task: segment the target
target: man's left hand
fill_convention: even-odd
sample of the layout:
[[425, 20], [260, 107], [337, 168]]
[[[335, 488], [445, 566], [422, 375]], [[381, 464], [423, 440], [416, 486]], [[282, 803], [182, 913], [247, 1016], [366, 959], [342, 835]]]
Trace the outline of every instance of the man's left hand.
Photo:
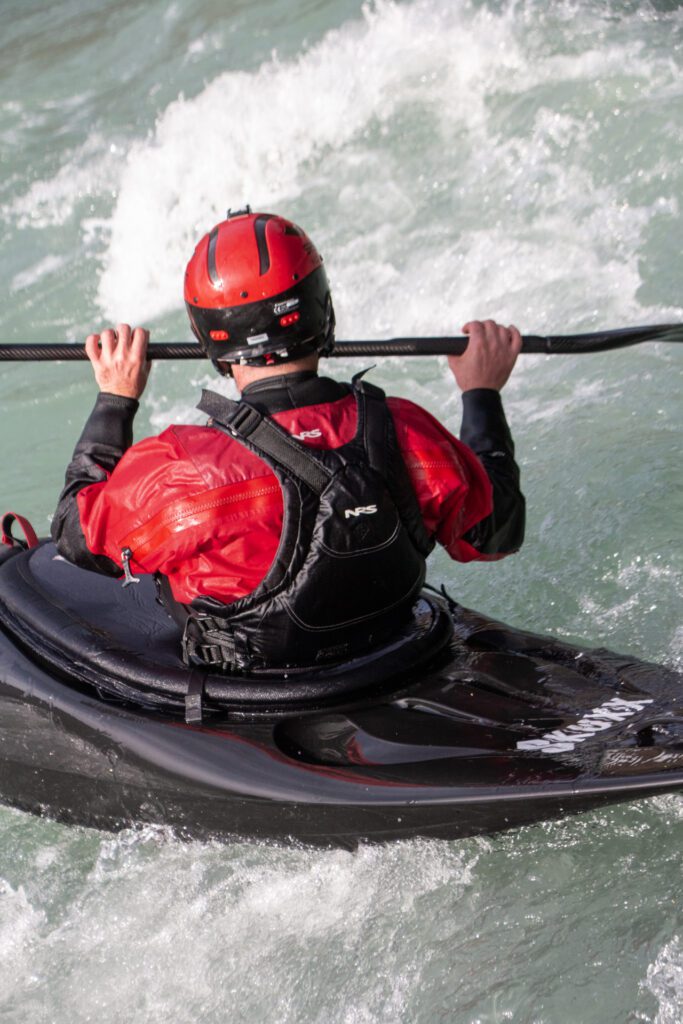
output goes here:
[[505, 327], [492, 320], [480, 321], [473, 320], [464, 325], [463, 331], [470, 339], [464, 354], [448, 356], [448, 362], [451, 370], [461, 391], [484, 388], [500, 391], [508, 380], [522, 347], [522, 338], [517, 328], [512, 325]]
[[97, 383], [102, 392], [135, 399], [139, 399], [144, 391], [151, 366], [147, 358], [147, 347], [149, 340], [149, 333], [145, 328], [136, 327], [132, 332], [129, 324], [119, 324], [116, 329], [108, 329], [99, 334], [91, 334], [86, 338], [85, 349], [92, 365]]

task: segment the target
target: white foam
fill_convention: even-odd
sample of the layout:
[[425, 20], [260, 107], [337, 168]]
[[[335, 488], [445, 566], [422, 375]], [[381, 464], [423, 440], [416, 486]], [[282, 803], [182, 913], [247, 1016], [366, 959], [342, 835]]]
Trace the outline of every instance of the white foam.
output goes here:
[[305, 186], [309, 164], [342, 147], [375, 118], [386, 120], [404, 93], [405, 63], [396, 60], [397, 50], [405, 49], [412, 35], [411, 70], [431, 66], [434, 32], [411, 33], [417, 12], [382, 2], [361, 21], [332, 32], [298, 59], [284, 64], [275, 57], [255, 73], [228, 72], [216, 78], [195, 100], [174, 102], [158, 121], [153, 140], [132, 146], [121, 183], [120, 197], [112, 219], [112, 239], [109, 260], [99, 288], [99, 301], [108, 316], [124, 302], [130, 307], [133, 319], [146, 319], [178, 306], [179, 284], [187, 257], [200, 232], [225, 213], [226, 207], [247, 198], [263, 209], [293, 202]]
[[87, 201], [91, 202], [100, 196], [114, 193], [120, 175], [122, 151], [117, 143], [96, 132], [90, 135], [84, 144], [68, 154], [57, 173], [53, 177], [38, 179], [31, 184], [27, 191], [0, 208], [0, 215], [7, 221], [13, 223], [19, 228], [31, 228], [38, 229], [66, 224], [73, 215], [78, 204]]
[[32, 945], [40, 936], [40, 932], [44, 922], [44, 914], [31, 904], [23, 886], [14, 887], [8, 882], [0, 877], [0, 1011], [3, 1003], [9, 1006], [13, 997], [23, 992], [27, 984], [31, 979], [31, 967]]
[[66, 264], [67, 260], [66, 256], [60, 256], [53, 254], [48, 254], [32, 266], [14, 275], [10, 284], [10, 291], [15, 292], [31, 287], [47, 276], [54, 273]]
[[673, 822], [683, 822], [683, 796], [679, 793], [673, 793], [651, 798], [651, 804], [664, 819], [664, 825], [670, 827]]
[[[89, 871], [83, 871], [73, 898], [53, 908], [32, 961], [26, 956], [15, 962], [16, 987], [24, 986], [21, 1007], [30, 1005], [25, 986], [34, 975], [35, 1003], [49, 1007], [49, 1015], [36, 1017], [41, 1021], [135, 1020], [188, 1022], [224, 1020], [239, 1008], [237, 1019], [300, 1021], [302, 1005], [310, 1007], [306, 1019], [324, 1024], [341, 1005], [346, 1008], [339, 1021], [371, 1021], [387, 1003], [392, 1011], [381, 1019], [398, 1020], [412, 981], [424, 969], [424, 955], [418, 943], [425, 899], [456, 901], [472, 885], [472, 872], [485, 845], [455, 846], [417, 842], [384, 848], [361, 848], [356, 854], [275, 848], [179, 843], [164, 829], [147, 828], [92, 842], [99, 850]], [[372, 966], [377, 978], [359, 992], [355, 967], [362, 960], [364, 971]], [[36, 925], [23, 904], [18, 910], [29, 937]], [[0, 990], [0, 1012], [9, 1005]], [[302, 957], [309, 967], [302, 975]]]
[[683, 626], [678, 626], [674, 632], [671, 643], [670, 654], [673, 666], [683, 673]]
[[[584, 595], [579, 598], [580, 609], [584, 616], [603, 630], [608, 630], [631, 619], [639, 620], [651, 616], [660, 617], [662, 609], [679, 607], [683, 596], [683, 577], [679, 569], [668, 563], [661, 555], [647, 556], [637, 555], [625, 564], [618, 563], [614, 568], [607, 569], [601, 576], [602, 587], [598, 591], [598, 596]], [[680, 662], [683, 644], [683, 629], [679, 626], [673, 632], [668, 653], [673, 666]]]
[[[361, 19], [342, 26], [289, 62], [274, 57], [254, 72], [225, 71], [192, 100], [178, 99], [159, 118], [152, 137], [132, 145], [123, 168], [97, 300], [106, 316], [145, 321], [180, 307], [183, 267], [199, 235], [241, 201], [299, 216], [326, 251], [339, 308], [342, 336], [377, 335], [420, 328], [444, 330], [464, 316], [504, 315], [540, 329], [567, 316], [585, 322], [635, 319], [642, 310], [636, 296], [641, 283], [637, 252], [654, 213], [676, 214], [675, 199], [665, 196], [637, 207], [625, 202], [620, 187], [595, 180], [592, 157], [602, 124], [592, 111], [567, 112], [538, 101], [535, 91], [559, 80], [605, 83], [627, 73], [653, 89], [665, 87], [673, 72], [669, 63], [653, 59], [638, 41], [610, 42], [584, 52], [546, 54], [548, 40], [525, 32], [514, 3], [497, 12], [434, 0], [399, 5], [382, 0], [365, 8]], [[526, 131], [510, 132], [499, 111], [518, 97], [535, 112]], [[423, 234], [421, 213], [440, 202], [447, 217], [429, 216], [429, 235]], [[201, 36], [187, 53], [200, 52], [205, 40]]]
[[679, 1024], [683, 1018], [683, 946], [677, 935], [662, 948], [655, 961], [647, 968], [647, 986], [658, 1001], [658, 1010], [654, 1024]]

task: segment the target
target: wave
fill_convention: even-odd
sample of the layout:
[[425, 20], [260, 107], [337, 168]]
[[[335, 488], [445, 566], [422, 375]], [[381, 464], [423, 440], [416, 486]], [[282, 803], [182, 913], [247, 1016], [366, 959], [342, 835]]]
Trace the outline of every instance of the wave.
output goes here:
[[[289, 62], [274, 57], [254, 72], [225, 71], [191, 99], [180, 98], [163, 111], [150, 138], [133, 143], [123, 163], [116, 204], [106, 227], [107, 246], [96, 299], [106, 317], [149, 320], [179, 308], [183, 269], [197, 239], [232, 205], [277, 210], [301, 220], [326, 251], [345, 331], [379, 335], [389, 330], [443, 329], [454, 313], [515, 317], [540, 329], [570, 320], [577, 325], [637, 320], [648, 305], [673, 317], [680, 313], [674, 281], [649, 298], [641, 258], [655, 224], [678, 222], [679, 128], [669, 130], [670, 148], [662, 147], [661, 124], [650, 124], [674, 102], [679, 72], [668, 48], [648, 47], [636, 15], [615, 26], [605, 14], [568, 4], [557, 4], [551, 12], [534, 4], [504, 3], [498, 9], [432, 0], [401, 5], [381, 0]], [[657, 133], [659, 161], [654, 166], [648, 151]]]

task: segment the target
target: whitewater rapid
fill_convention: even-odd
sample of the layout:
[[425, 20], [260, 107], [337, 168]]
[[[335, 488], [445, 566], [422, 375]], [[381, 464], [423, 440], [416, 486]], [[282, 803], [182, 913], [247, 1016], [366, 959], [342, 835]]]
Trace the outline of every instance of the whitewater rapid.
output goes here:
[[[516, 322], [525, 332], [566, 332], [682, 320], [683, 8], [674, 3], [603, 0], [377, 0], [262, 0], [229, 6], [214, 0], [120, 4], [90, 0], [11, 0], [0, 40], [0, 341], [75, 341], [111, 321], [145, 322], [156, 340], [189, 338], [182, 302], [182, 272], [196, 239], [232, 206], [278, 211], [303, 224], [325, 255], [342, 338], [457, 332], [473, 316]], [[0, 1017], [9, 1024], [193, 1021], [456, 1024], [679, 1024], [683, 1017], [683, 810], [680, 797], [666, 797], [500, 837], [449, 844], [410, 842], [351, 853], [185, 843], [160, 830], [104, 836], [0, 810]], [[681, 356], [674, 345], [657, 344], [591, 357], [525, 357], [504, 393], [529, 506], [527, 542], [519, 555], [496, 564], [459, 567], [437, 552], [429, 576], [468, 603], [504, 620], [675, 665], [683, 664], [683, 552]], [[95, 394], [88, 365], [1, 365], [0, 392], [4, 500], [46, 533], [68, 460]], [[225, 386], [200, 362], [155, 366], [136, 424], [136, 437], [200, 417], [194, 408], [199, 386]], [[460, 404], [442, 360], [385, 360], [371, 375], [385, 390], [421, 402], [457, 431]], [[340, 359], [329, 370], [344, 377], [362, 367]]]

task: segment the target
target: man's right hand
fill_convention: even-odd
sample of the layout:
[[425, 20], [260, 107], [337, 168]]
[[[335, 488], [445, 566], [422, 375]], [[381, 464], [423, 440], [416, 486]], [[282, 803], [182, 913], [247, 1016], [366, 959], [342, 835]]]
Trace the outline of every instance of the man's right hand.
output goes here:
[[137, 326], [131, 333], [131, 327], [127, 324], [119, 324], [116, 329], [108, 329], [99, 334], [92, 334], [87, 337], [85, 345], [86, 353], [91, 362], [100, 391], [129, 398], [139, 399], [144, 391], [151, 366], [147, 358], [147, 348], [150, 332]]
[[522, 346], [521, 334], [515, 326], [504, 327], [491, 320], [467, 322], [461, 330], [470, 338], [465, 352], [459, 356], [448, 356], [448, 364], [461, 391], [483, 388], [500, 391], [508, 380]]

